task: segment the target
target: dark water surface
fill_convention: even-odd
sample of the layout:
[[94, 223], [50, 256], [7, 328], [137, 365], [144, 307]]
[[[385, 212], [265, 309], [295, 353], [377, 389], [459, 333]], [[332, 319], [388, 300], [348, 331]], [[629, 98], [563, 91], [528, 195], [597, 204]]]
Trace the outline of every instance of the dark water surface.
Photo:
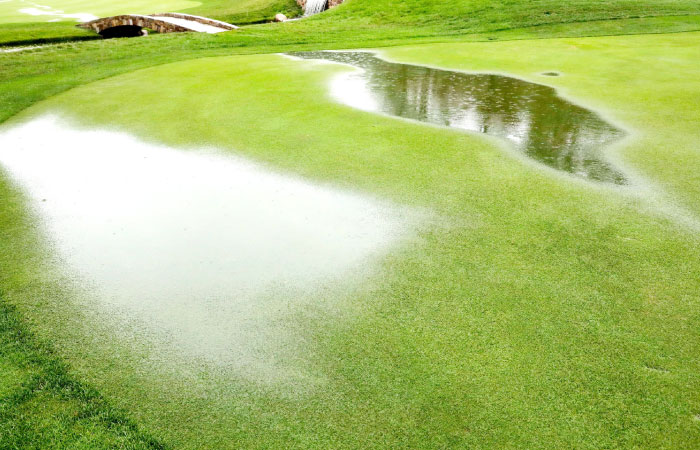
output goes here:
[[558, 96], [554, 88], [500, 75], [488, 74], [472, 74], [412, 65], [388, 62], [366, 52], [296, 52], [291, 55], [304, 59], [325, 60], [351, 65], [364, 70], [339, 77], [333, 84], [333, 94], [342, 102], [361, 109], [419, 121], [482, 133], [506, 139], [527, 156], [548, 166], [587, 179], [617, 184], [626, 184], [625, 176], [606, 161], [601, 152], [608, 145], [622, 137], [624, 133], [593, 112], [572, 103]]

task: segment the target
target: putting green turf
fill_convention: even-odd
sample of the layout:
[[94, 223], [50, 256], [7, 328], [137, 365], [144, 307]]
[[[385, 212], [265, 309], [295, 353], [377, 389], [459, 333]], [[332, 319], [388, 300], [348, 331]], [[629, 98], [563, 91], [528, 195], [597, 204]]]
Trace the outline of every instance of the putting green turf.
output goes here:
[[[348, 69], [265, 55], [192, 60], [134, 72], [81, 87], [33, 107], [16, 120], [56, 110], [88, 127], [107, 127], [178, 147], [213, 146], [313, 180], [350, 188], [415, 209], [428, 210], [438, 218], [419, 227], [419, 237], [396, 248], [356, 286], [325, 292], [312, 302], [288, 307], [284, 322], [291, 343], [264, 356], [282, 363], [278, 378], [260, 380], [204, 364], [197, 369], [158, 366], [158, 357], [85, 324], [80, 305], [91, 293], [72, 291], [61, 269], [53, 263], [23, 205], [23, 194], [5, 183], [1, 194], [15, 205], [4, 216], [0, 286], [8, 300], [22, 311], [40, 336], [53, 342], [74, 370], [158, 438], [179, 448], [296, 446], [301, 448], [470, 446], [486, 448], [638, 447], [693, 448], [700, 445], [699, 347], [700, 237], [689, 222], [699, 216], [697, 130], [692, 119], [699, 114], [700, 68], [695, 64], [700, 33], [665, 35], [397, 47], [384, 52], [388, 57], [450, 68], [502, 72], [559, 87], [574, 100], [595, 109], [630, 132], [630, 138], [610, 152], [637, 175], [635, 186], [622, 189], [590, 184], [525, 163], [497, 141], [479, 136], [364, 113], [331, 102], [325, 89], [330, 76]], [[555, 79], [537, 75], [554, 69], [564, 75]]]

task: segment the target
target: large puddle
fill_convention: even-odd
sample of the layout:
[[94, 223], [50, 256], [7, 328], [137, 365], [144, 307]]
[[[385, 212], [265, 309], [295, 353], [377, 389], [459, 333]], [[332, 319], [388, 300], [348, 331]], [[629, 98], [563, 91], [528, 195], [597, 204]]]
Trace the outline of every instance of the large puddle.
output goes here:
[[553, 88], [505, 76], [490, 74], [472, 74], [385, 61], [368, 52], [298, 52], [291, 55], [305, 59], [331, 61], [350, 65], [363, 70], [336, 76], [331, 85], [332, 94], [338, 101], [360, 109], [450, 127], [482, 133], [506, 139], [527, 156], [545, 165], [586, 179], [625, 185], [625, 176], [607, 161], [601, 152], [605, 147], [623, 136], [623, 132], [605, 121], [595, 113], [561, 98]]
[[400, 208], [358, 193], [322, 185], [272, 171], [242, 159], [212, 151], [181, 150], [148, 143], [123, 133], [75, 128], [49, 115], [0, 131], [0, 165], [25, 189], [69, 273], [78, 274], [99, 306], [142, 323], [175, 341], [176, 346], [200, 356], [244, 366], [260, 348], [269, 348], [281, 338], [270, 326], [270, 314], [293, 307], [296, 299], [312, 294], [330, 281], [332, 286], [368, 264], [404, 235], [409, 227]]

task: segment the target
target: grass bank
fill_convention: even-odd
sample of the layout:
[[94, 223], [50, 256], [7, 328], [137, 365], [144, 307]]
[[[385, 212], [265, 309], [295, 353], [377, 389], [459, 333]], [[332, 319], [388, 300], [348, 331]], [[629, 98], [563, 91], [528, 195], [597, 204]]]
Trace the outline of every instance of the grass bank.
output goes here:
[[[495, 2], [488, 0], [459, 0], [447, 2], [432, 0], [411, 0], [398, 2], [390, 0], [350, 0], [339, 7], [312, 18], [300, 22], [284, 25], [284, 29], [294, 33], [298, 39], [304, 40], [311, 36], [326, 41], [356, 41], [362, 39], [402, 39], [486, 33], [544, 25], [569, 24], [584, 22], [656, 17], [700, 15], [700, 5], [694, 0], [616, 0], [608, 1], [576, 0], [563, 3], [555, 0], [542, 0], [535, 2], [525, 2], [521, 0], [506, 0]], [[275, 12], [284, 12], [293, 16], [300, 12], [294, 0], [240, 0], [236, 2], [224, 2], [220, 0], [204, 0], [200, 6], [184, 8], [182, 11], [209, 16], [241, 25], [271, 20]], [[154, 12], [137, 8], [131, 11], [114, 2], [111, 11], [123, 13], [136, 12]], [[273, 28], [268, 27], [258, 30], [268, 36], [282, 36]], [[43, 39], [50, 39], [52, 31], [60, 29], [58, 25], [53, 28], [47, 28]], [[60, 34], [67, 35], [70, 24], [66, 23]], [[7, 45], [7, 41], [0, 40], [0, 45]], [[79, 38], [83, 32], [74, 31]]]

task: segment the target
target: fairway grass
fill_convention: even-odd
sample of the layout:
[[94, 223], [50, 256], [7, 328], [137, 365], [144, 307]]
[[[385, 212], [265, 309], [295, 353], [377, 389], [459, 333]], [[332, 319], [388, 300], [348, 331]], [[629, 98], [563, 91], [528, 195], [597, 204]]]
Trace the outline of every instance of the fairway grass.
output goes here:
[[126, 1], [50, 0], [35, 3], [22, 0], [0, 0], [0, 46], [9, 46], [87, 40], [100, 38], [96, 33], [74, 26], [79, 22], [91, 20], [95, 18], [124, 14], [149, 14], [175, 11], [210, 17], [238, 25], [245, 25], [270, 21], [278, 13], [283, 13], [292, 18], [300, 14], [301, 10], [294, 0], [207, 0], [203, 2], [188, 0], [130, 0]]
[[37, 3], [20, 0], [7, 0], [0, 3], [0, 24], [48, 22], [53, 21], [66, 21], [74, 23], [91, 20], [84, 15], [99, 17], [123, 14], [145, 14], [178, 10], [200, 6], [200, 2], [185, 0], [137, 0], [115, 1], [71, 0], [41, 0]]
[[[557, 87], [568, 98], [599, 113], [629, 133], [628, 139], [608, 151], [635, 176], [630, 187], [613, 187], [583, 181], [526, 162], [500, 140], [363, 112], [333, 102], [326, 89], [333, 76], [351, 69], [272, 55], [232, 56], [185, 61], [133, 72], [76, 88], [30, 108], [4, 127], [52, 112], [91, 129], [107, 129], [187, 151], [209, 146], [310, 181], [352, 190], [405, 207], [428, 211], [437, 219], [418, 226], [417, 237], [397, 247], [345, 286], [328, 289], [302, 303], [289, 302], [274, 321], [290, 339], [260, 354], [280, 367], [275, 378], [250, 375], [200, 359], [190, 365], [168, 364], [168, 354], [152, 353], [136, 332], [127, 340], [100, 324], [92, 308], [97, 294], [59, 263], [36, 212], [28, 210], [26, 194], [7, 183], [0, 184], [0, 195], [15, 207], [3, 209], [0, 288], [41, 338], [53, 343], [72, 370], [159, 439], [178, 448], [265, 447], [329, 448], [342, 447], [606, 448], [611, 447], [691, 448], [700, 446], [699, 412], [700, 290], [700, 237], [691, 224], [700, 214], [696, 120], [700, 112], [700, 67], [696, 66], [700, 32], [671, 35], [560, 39], [520, 42], [415, 45], [386, 49], [382, 54], [395, 60], [461, 70], [501, 73]], [[546, 71], [560, 72], [557, 78], [541, 76]]]

